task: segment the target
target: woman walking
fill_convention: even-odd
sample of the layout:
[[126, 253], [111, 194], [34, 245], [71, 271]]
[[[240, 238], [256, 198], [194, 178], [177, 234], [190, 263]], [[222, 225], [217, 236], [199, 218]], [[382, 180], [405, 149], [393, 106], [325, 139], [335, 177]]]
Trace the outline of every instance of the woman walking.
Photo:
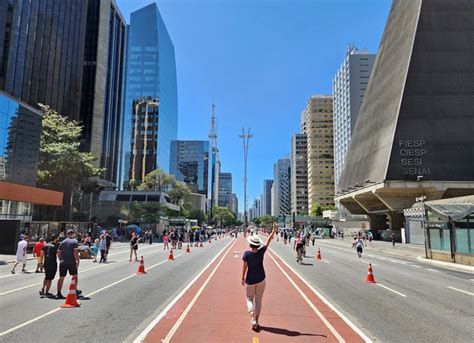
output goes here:
[[103, 263], [102, 262], [106, 263], [106, 240], [103, 234], [100, 237], [99, 248], [101, 255], [99, 263]]
[[242, 285], [246, 287], [246, 301], [251, 320], [252, 329], [255, 330], [258, 328], [258, 322], [261, 310], [262, 302], [262, 298], [264, 293], [266, 282], [266, 277], [263, 264], [264, 255], [277, 230], [277, 225], [275, 224], [271, 233], [266, 243], [263, 245], [259, 237], [255, 235], [249, 236], [247, 239], [250, 245], [250, 250], [245, 252], [243, 256]]

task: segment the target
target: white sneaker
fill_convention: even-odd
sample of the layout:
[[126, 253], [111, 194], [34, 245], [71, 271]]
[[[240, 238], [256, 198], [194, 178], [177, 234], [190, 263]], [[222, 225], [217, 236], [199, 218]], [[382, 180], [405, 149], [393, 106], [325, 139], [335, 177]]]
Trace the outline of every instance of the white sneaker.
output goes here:
[[258, 325], [257, 321], [254, 319], [252, 319], [251, 322], [252, 328], [253, 330], [257, 329]]

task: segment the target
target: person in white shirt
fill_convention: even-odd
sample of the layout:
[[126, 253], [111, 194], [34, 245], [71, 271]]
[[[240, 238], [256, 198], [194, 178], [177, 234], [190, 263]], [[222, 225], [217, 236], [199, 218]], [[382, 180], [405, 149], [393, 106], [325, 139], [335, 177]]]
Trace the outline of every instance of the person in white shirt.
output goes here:
[[27, 252], [28, 241], [28, 237], [27, 235], [23, 236], [22, 234], [20, 241], [18, 243], [16, 255], [16, 261], [11, 271], [12, 274], [15, 274], [15, 269], [17, 265], [18, 265], [21, 261], [23, 265], [22, 272], [26, 272]]

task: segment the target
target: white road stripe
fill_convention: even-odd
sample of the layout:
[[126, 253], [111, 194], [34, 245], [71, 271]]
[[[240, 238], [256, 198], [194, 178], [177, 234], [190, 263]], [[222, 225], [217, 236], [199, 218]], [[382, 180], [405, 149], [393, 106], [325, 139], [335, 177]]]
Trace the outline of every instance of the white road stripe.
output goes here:
[[447, 288], [469, 295], [474, 296], [474, 293], [463, 290], [449, 286]]
[[[0, 337], [15, 331], [21, 328], [39, 320], [48, 316], [60, 310], [61, 310], [61, 308], [57, 308], [55, 309], [50, 311], [31, 320], [25, 322], [21, 324], [2, 332], [0, 332]], [[137, 274], [132, 274], [128, 276], [112, 283], [93, 292], [86, 295], [86, 297], [89, 297], [109, 288], [113, 286], [129, 279], [136, 275]], [[151, 269], [166, 262], [168, 262], [168, 260], [164, 260], [148, 268], [149, 269]], [[182, 255], [183, 254], [179, 254], [174, 257], [178, 257]]]
[[330, 262], [326, 260], [320, 260], [323, 262], [329, 264]]
[[309, 299], [303, 292], [290, 277], [271, 254], [268, 254], [277, 266], [290, 282], [307, 303], [313, 310], [321, 320], [336, 338], [340, 343], [344, 343], [345, 341], [343, 338], [324, 316]]
[[378, 283], [375, 284], [390, 291], [403, 297], [407, 297], [406, 295], [397, 291], [382, 284]]
[[377, 264], [363, 260], [359, 260], [364, 263], [373, 265], [374, 266], [379, 266]]
[[337, 254], [337, 252], [329, 250], [325, 250], [325, 252], [328, 252], [333, 254]]
[[440, 271], [429, 268], [424, 268], [427, 270], [434, 272], [438, 272]]
[[145, 339], [148, 334], [158, 323], [178, 301], [186, 292], [212, 264], [220, 255], [231, 243], [237, 240], [232, 240], [227, 244], [226, 244], [212, 260], [196, 275], [194, 279], [189, 282], [186, 286], [160, 313], [145, 329], [132, 343], [141, 343]]
[[368, 254], [365, 256], [372, 257], [373, 259], [374, 255]]
[[410, 264], [409, 266], [416, 268], [423, 268], [421, 266]]
[[213, 276], [233, 246], [237, 241], [236, 239], [232, 244], [232, 246], [227, 250], [218, 263], [212, 271], [198, 291], [173, 326], [166, 336], [161, 342], [169, 343], [172, 338], [192, 308], [199, 297], [202, 293]]

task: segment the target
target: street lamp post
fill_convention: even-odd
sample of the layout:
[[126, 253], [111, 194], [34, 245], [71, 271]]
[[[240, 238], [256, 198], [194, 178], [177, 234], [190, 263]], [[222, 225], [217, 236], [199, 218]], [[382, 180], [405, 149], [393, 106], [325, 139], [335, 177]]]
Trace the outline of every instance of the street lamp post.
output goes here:
[[426, 215], [425, 203], [423, 202], [426, 200], [426, 196], [421, 196], [416, 198], [416, 202], [420, 202], [421, 203], [422, 213], [422, 217], [421, 224], [424, 235], [425, 245], [425, 257], [428, 258], [428, 246], [429, 242], [428, 238], [428, 234], [425, 221]]

